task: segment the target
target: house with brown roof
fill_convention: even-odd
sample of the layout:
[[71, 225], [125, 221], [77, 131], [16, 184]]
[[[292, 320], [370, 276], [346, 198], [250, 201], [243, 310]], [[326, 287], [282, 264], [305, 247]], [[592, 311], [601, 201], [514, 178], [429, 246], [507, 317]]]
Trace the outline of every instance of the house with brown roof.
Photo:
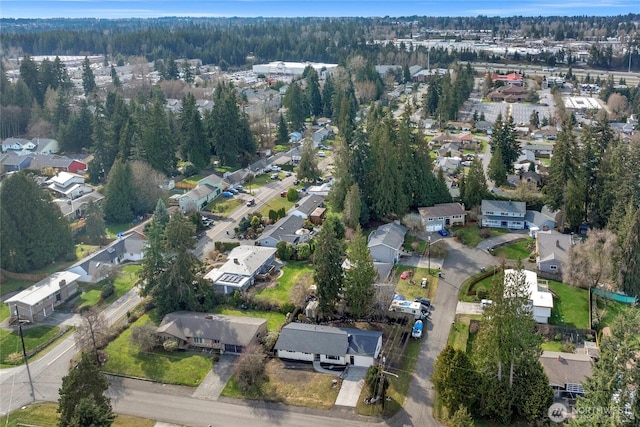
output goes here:
[[525, 100], [527, 96], [526, 91], [523, 87], [510, 85], [501, 87], [489, 93], [487, 97], [490, 101], [497, 102], [505, 101], [508, 102], [520, 102]]
[[426, 232], [432, 232], [439, 231], [447, 226], [456, 225], [464, 225], [466, 214], [464, 207], [461, 203], [445, 203], [427, 207], [422, 207], [418, 208]]
[[242, 353], [245, 348], [253, 344], [258, 344], [267, 333], [267, 319], [261, 318], [236, 316], [184, 311], [178, 311], [166, 314], [156, 332], [162, 339], [178, 339], [178, 348], [187, 348], [192, 347], [236, 354]]
[[544, 351], [539, 359], [557, 398], [562, 398], [564, 397], [573, 398], [584, 395], [583, 385], [586, 379], [592, 375], [592, 358], [588, 354], [574, 353], [562, 353], [558, 352]]
[[494, 84], [498, 82], [502, 82], [506, 84], [516, 85], [523, 86], [524, 82], [522, 75], [515, 73], [510, 73], [506, 75], [499, 74], [493, 73], [491, 76], [492, 83]]

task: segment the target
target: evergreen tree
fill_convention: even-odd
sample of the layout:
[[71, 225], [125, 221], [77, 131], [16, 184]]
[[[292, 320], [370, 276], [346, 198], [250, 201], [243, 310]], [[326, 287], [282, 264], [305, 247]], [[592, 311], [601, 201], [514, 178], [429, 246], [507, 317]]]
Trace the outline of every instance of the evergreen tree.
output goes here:
[[489, 178], [494, 181], [495, 185], [499, 187], [507, 184], [507, 171], [504, 164], [502, 153], [502, 149], [499, 145], [494, 152], [489, 163], [488, 170]]
[[351, 241], [348, 246], [347, 252], [349, 263], [349, 267], [346, 272], [344, 277], [345, 297], [346, 304], [351, 314], [354, 319], [362, 319], [369, 312], [373, 302], [375, 291], [373, 286], [378, 274], [371, 257], [366, 238], [362, 233], [359, 224]]
[[28, 89], [29, 97], [35, 98], [35, 99], [41, 107], [44, 101], [44, 95], [46, 88], [43, 89], [41, 86], [39, 69], [37, 63], [31, 59], [30, 55], [25, 55], [20, 63], [20, 77]]
[[88, 58], [89, 57], [85, 57], [82, 68], [82, 84], [85, 96], [87, 96], [91, 93], [96, 89], [95, 77], [91, 68], [91, 65]]
[[108, 180], [105, 189], [104, 214], [107, 221], [113, 223], [122, 223], [131, 221], [133, 217], [133, 206], [135, 202], [135, 190], [133, 187], [133, 177], [129, 163], [117, 161], [114, 165], [109, 174]]
[[318, 77], [316, 70], [312, 67], [308, 66], [308, 71], [306, 77], [306, 83], [305, 94], [306, 102], [309, 107], [309, 116], [319, 117], [322, 113], [322, 102]]
[[468, 175], [464, 178], [463, 185], [461, 185], [461, 199], [466, 209], [471, 209], [480, 205], [482, 200], [488, 193], [488, 188], [484, 172], [482, 163], [478, 157], [474, 157], [469, 169]]
[[424, 107], [426, 112], [428, 116], [432, 116], [432, 117], [436, 114], [439, 101], [439, 90], [438, 86], [434, 80], [429, 83], [427, 93], [424, 99]]
[[289, 86], [284, 96], [283, 104], [286, 109], [286, 116], [292, 130], [299, 131], [303, 129], [306, 116], [304, 105], [305, 101], [303, 92], [297, 82], [293, 81]]
[[307, 138], [304, 143], [302, 152], [300, 162], [297, 168], [297, 177], [304, 182], [313, 182], [321, 176], [316, 159], [315, 151], [312, 140]]
[[72, 114], [67, 125], [62, 124], [60, 132], [61, 136], [59, 140], [62, 151], [71, 152], [80, 152], [84, 149], [90, 148], [92, 144], [93, 130], [92, 115], [85, 100], [80, 103], [80, 108], [79, 112]]
[[0, 248], [0, 266], [5, 269], [16, 272], [26, 272], [41, 268], [62, 257], [74, 257], [74, 246], [68, 221], [64, 218], [58, 206], [53, 203], [48, 195], [36, 183], [30, 175], [25, 172], [20, 172], [11, 175], [3, 181], [0, 187]]
[[114, 87], [119, 89], [121, 87], [121, 83], [116, 70], [114, 66], [112, 64], [110, 74], [112, 81], [112, 83]]
[[474, 422], [472, 417], [468, 410], [464, 405], [458, 408], [448, 420], [448, 425], [451, 427], [474, 427]]
[[173, 54], [170, 54], [168, 59], [166, 63], [165, 78], [168, 80], [177, 80], [179, 76], [179, 72], [177, 62], [176, 64], [175, 58]]
[[191, 72], [191, 67], [189, 63], [186, 58], [185, 58], [182, 63], [182, 75], [185, 82], [190, 84], [194, 82], [194, 78], [195, 78], [192, 71]]
[[153, 220], [157, 222], [163, 229], [169, 221], [170, 217], [168, 210], [162, 199], [158, 199], [153, 215]]
[[342, 263], [343, 249], [340, 234], [341, 223], [334, 217], [328, 217], [318, 235], [316, 247], [313, 258], [315, 267], [314, 276], [314, 281], [317, 287], [317, 293], [320, 311], [323, 315], [328, 316], [332, 315], [335, 311], [335, 306], [338, 301], [344, 275], [342, 268]]
[[[583, 385], [585, 392], [584, 396], [579, 398], [576, 405], [576, 413], [581, 414], [570, 422], [571, 426], [607, 427], [611, 426], [634, 425], [640, 412], [640, 401], [637, 395], [637, 388], [640, 383], [640, 345], [638, 339], [638, 326], [640, 322], [640, 310], [636, 308], [631, 308], [623, 314], [618, 315], [610, 326], [610, 335], [603, 336], [600, 344], [598, 360], [592, 364], [592, 375], [586, 379]], [[592, 408], [599, 408], [596, 413]]]
[[85, 232], [90, 243], [96, 245], [102, 245], [104, 237], [106, 236], [106, 228], [103, 216], [102, 210], [99, 205], [90, 200], [87, 206], [85, 214]]
[[329, 118], [333, 117], [333, 106], [332, 101], [334, 93], [335, 88], [331, 76], [327, 76], [322, 89], [322, 112], [323, 116]]
[[[165, 174], [171, 176], [175, 173], [177, 165], [177, 160], [174, 154], [175, 150], [174, 142], [171, 136], [172, 135], [162, 101], [156, 98], [148, 110], [140, 113], [143, 118], [141, 144], [144, 158], [152, 168]], [[184, 134], [181, 127], [178, 137], [183, 144], [191, 134]], [[195, 127], [199, 119], [199, 114], [198, 117], [192, 117], [192, 123]], [[202, 139], [196, 143], [201, 144], [205, 138], [201, 135]]]
[[210, 164], [210, 148], [204, 136], [204, 131], [200, 115], [197, 106], [195, 97], [192, 93], [188, 93], [183, 99], [178, 121], [179, 125], [180, 145], [180, 149], [183, 159], [190, 161], [196, 168], [200, 169], [205, 167]]
[[621, 254], [618, 264], [618, 283], [619, 287], [625, 294], [640, 297], [640, 208], [634, 210], [634, 206], [630, 203], [628, 207], [628, 211], [618, 240], [622, 242], [620, 246]]
[[434, 365], [433, 375], [431, 379], [440, 399], [446, 408], [452, 413], [460, 406], [471, 407], [475, 406], [476, 395], [475, 391], [479, 380], [478, 374], [475, 371], [473, 366], [466, 353], [455, 349], [448, 344], [438, 356]]
[[355, 229], [359, 224], [361, 213], [361, 209], [362, 197], [358, 185], [354, 183], [349, 189], [344, 200], [344, 207], [342, 215], [343, 221], [347, 227]]
[[275, 141], [279, 144], [287, 144], [289, 141], [289, 133], [286, 122], [283, 115], [281, 114], [280, 113], [277, 131], [277, 141]]
[[[116, 415], [112, 413], [111, 400], [104, 395], [109, 386], [108, 380], [91, 356], [84, 354], [78, 364], [70, 370], [68, 374], [62, 379], [62, 385], [59, 391], [58, 408], [57, 412], [60, 413], [58, 427], [94, 426], [98, 427], [110, 426]], [[86, 424], [82, 421], [91, 421], [91, 424]]]

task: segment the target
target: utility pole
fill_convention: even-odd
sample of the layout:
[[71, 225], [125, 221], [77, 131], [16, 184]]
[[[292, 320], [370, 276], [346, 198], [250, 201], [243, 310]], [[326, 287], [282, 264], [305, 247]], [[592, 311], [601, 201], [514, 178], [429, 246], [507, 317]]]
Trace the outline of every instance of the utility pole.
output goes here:
[[24, 359], [27, 373], [29, 381], [32, 400], [32, 402], [35, 402], [35, 395], [33, 383], [30, 371], [24, 340], [22, 328], [22, 323], [19, 317], [18, 307], [16, 303], [15, 312], [16, 316], [18, 320], [19, 330], [21, 341]]

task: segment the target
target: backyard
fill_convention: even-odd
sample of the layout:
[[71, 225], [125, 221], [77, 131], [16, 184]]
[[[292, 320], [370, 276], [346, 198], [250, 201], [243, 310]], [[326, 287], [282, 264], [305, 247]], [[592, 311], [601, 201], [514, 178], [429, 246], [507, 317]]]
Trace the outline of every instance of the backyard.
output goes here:
[[277, 285], [256, 291], [256, 299], [262, 301], [267, 301], [271, 303], [277, 303], [282, 304], [288, 302], [292, 302], [292, 291], [298, 282], [302, 285], [307, 282], [313, 283], [310, 279], [314, 270], [307, 262], [299, 262], [289, 261], [282, 269], [282, 276], [274, 281], [278, 284]]
[[[426, 241], [415, 236], [408, 235], [405, 237], [405, 241], [403, 245], [403, 249], [408, 252], [415, 252], [418, 254], [424, 254], [427, 248], [427, 243]], [[416, 243], [416, 249], [414, 250], [414, 243]]]
[[198, 354], [191, 352], [183, 351], [167, 352], [163, 350], [157, 350], [153, 352], [145, 352], [131, 342], [132, 327], [141, 326], [151, 321], [149, 314], [145, 314], [108, 345], [105, 351], [108, 355], [108, 360], [102, 369], [106, 372], [147, 379], [163, 383], [176, 384], [190, 386], [198, 386], [212, 367], [212, 360], [204, 354]]
[[80, 287], [82, 293], [78, 299], [78, 309], [95, 306], [99, 303], [106, 305], [114, 301], [134, 287], [138, 279], [137, 274], [140, 270], [142, 266], [135, 264], [130, 264], [123, 267], [114, 282], [114, 293], [104, 300], [101, 300], [101, 295], [102, 289], [106, 282], [105, 280], [95, 284], [87, 284]]
[[[7, 427], [42, 426], [54, 426], [58, 425], [59, 413], [57, 412], [58, 404], [46, 402], [44, 403], [36, 403], [26, 406], [0, 418], [0, 424]], [[117, 414], [111, 427], [152, 427], [156, 424], [154, 420], [140, 418], [132, 416]]]
[[[421, 268], [409, 266], [398, 265], [394, 267], [393, 273], [397, 278], [396, 293], [403, 295], [408, 300], [412, 300], [419, 297], [425, 297], [434, 301], [438, 285], [438, 278], [434, 275], [429, 275], [426, 268]], [[401, 273], [405, 271], [413, 271], [412, 277], [408, 277], [407, 279], [401, 279]], [[421, 278], [428, 278], [428, 284], [426, 289], [421, 287]]]
[[523, 238], [522, 240], [513, 242], [507, 245], [502, 246], [495, 248], [493, 254], [499, 257], [504, 257], [505, 259], [516, 260], [523, 260], [528, 259], [529, 255], [535, 250], [535, 239], [531, 238]]
[[275, 331], [279, 332], [285, 321], [285, 315], [278, 312], [253, 310], [242, 310], [234, 308], [224, 307], [217, 307], [212, 311], [215, 313], [232, 316], [266, 318], [267, 320], [267, 327], [269, 331]]
[[289, 405], [302, 406], [323, 409], [330, 409], [334, 404], [340, 388], [332, 384], [337, 377], [334, 375], [317, 373], [312, 370], [310, 364], [296, 364], [297, 369], [288, 369], [282, 360], [275, 358], [266, 362], [266, 374], [268, 379], [258, 386], [252, 388], [246, 392], [242, 391], [238, 385], [234, 374], [222, 392], [222, 396], [228, 397], [280, 402]]
[[580, 329], [589, 329], [589, 299], [588, 290], [579, 288], [555, 281], [549, 280], [549, 287], [554, 293], [553, 307], [549, 321], [550, 324], [570, 327], [574, 327]]

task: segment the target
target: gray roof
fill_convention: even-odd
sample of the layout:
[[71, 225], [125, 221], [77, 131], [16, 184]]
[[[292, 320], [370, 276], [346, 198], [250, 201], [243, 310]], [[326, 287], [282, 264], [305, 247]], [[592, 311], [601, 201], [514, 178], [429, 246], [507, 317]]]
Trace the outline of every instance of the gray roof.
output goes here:
[[465, 215], [465, 210], [461, 203], [443, 203], [428, 207], [424, 207], [418, 208], [420, 215], [421, 215], [427, 218], [431, 218], [446, 217], [456, 215]]
[[540, 230], [537, 234], [537, 244], [538, 254], [540, 261], [555, 259], [561, 262], [567, 261], [568, 257], [568, 251], [572, 244], [572, 237], [571, 235], [550, 231], [546, 232]]
[[532, 210], [527, 210], [526, 212], [525, 219], [527, 222], [532, 223], [541, 229], [545, 226], [551, 228], [555, 228], [555, 220], [540, 212]]
[[87, 204], [92, 201], [95, 203], [105, 198], [100, 192], [94, 191], [93, 192], [85, 194], [75, 199], [74, 199], [72, 203], [67, 199], [55, 199], [54, 202], [58, 205], [64, 217], [72, 214], [74, 210], [80, 209], [84, 209]]
[[340, 328], [318, 325], [298, 323], [291, 323], [282, 328], [275, 349], [316, 354], [322, 354], [336, 356], [344, 356], [350, 354], [374, 357], [378, 340], [383, 334], [379, 331], [366, 331], [350, 328]]
[[318, 207], [323, 205], [326, 196], [312, 194], [307, 196], [300, 200], [300, 202], [291, 210], [296, 210], [308, 216]]
[[85, 272], [92, 274], [96, 271], [100, 264], [107, 263], [111, 263], [119, 257], [126, 253], [132, 253], [137, 254], [142, 253], [147, 241], [143, 235], [137, 232], [133, 232], [116, 240], [101, 250], [81, 260], [68, 269], [80, 266]]
[[259, 240], [265, 239], [270, 237], [276, 240], [282, 240], [291, 241], [285, 236], [295, 236], [295, 232], [301, 228], [303, 228], [304, 223], [304, 219], [301, 218], [294, 215], [289, 215], [279, 220], [275, 223], [265, 228]]
[[543, 369], [549, 379], [550, 383], [559, 386], [565, 386], [565, 384], [582, 384], [586, 379], [592, 375], [592, 365], [591, 356], [584, 354], [562, 353], [545, 351], [539, 359], [543, 367]]
[[22, 165], [26, 160], [28, 164], [29, 163], [30, 163], [32, 159], [31, 157], [24, 155], [13, 155], [11, 154], [6, 156], [2, 162], [2, 163], [5, 167], [10, 166], [18, 166]]
[[232, 249], [228, 256], [228, 261], [217, 270], [222, 273], [238, 275], [248, 277], [252, 276], [257, 273], [262, 266], [275, 254], [276, 249], [274, 248], [246, 245], [241, 245]]
[[260, 330], [260, 329], [266, 327], [267, 319], [261, 318], [233, 316], [185, 311], [180, 311], [166, 314], [156, 332], [167, 334], [185, 340], [188, 338], [195, 337], [206, 339], [217, 339], [223, 344], [229, 344], [243, 346], [250, 345]]
[[487, 211], [498, 212], [513, 212], [521, 214], [523, 217], [526, 213], [526, 203], [524, 202], [505, 201], [499, 200], [482, 200], [481, 209], [484, 215]]
[[401, 248], [404, 242], [404, 238], [407, 231], [405, 227], [399, 224], [392, 222], [379, 227], [369, 235], [368, 247], [371, 247], [379, 245], [384, 245], [397, 250]]
[[40, 169], [48, 167], [59, 168], [57, 167], [66, 168], [75, 160], [68, 157], [52, 154], [53, 155], [45, 154], [34, 154], [30, 155], [33, 159], [32, 166], [35, 168], [40, 168]]
[[192, 189], [183, 195], [182, 197], [187, 197], [193, 200], [198, 201], [202, 199], [207, 197], [214, 192], [215, 192], [215, 188], [207, 184], [203, 184], [205, 185], [200, 185]]

